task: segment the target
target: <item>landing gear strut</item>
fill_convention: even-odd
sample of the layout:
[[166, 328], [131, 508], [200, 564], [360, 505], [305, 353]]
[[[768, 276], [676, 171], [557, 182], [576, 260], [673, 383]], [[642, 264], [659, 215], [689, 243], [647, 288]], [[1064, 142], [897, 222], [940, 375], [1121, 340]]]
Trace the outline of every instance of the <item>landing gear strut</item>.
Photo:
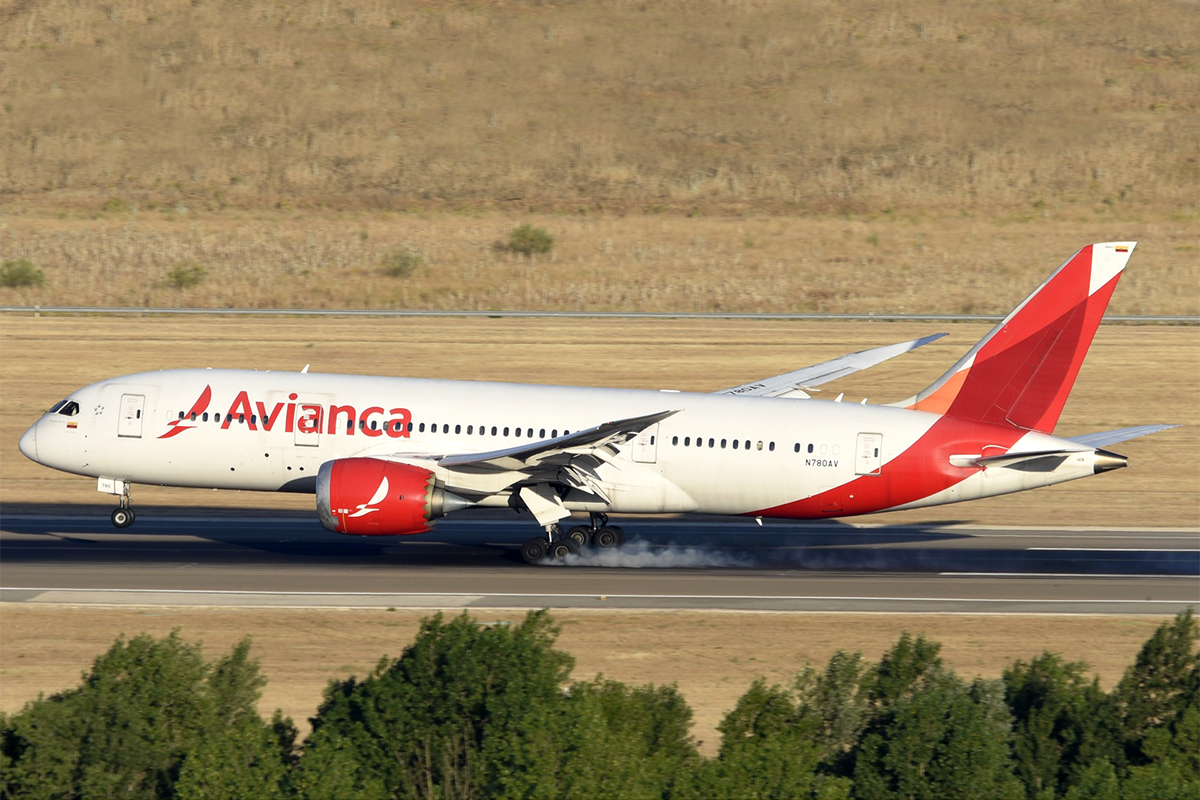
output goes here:
[[527, 563], [534, 564], [541, 563], [547, 560], [556, 561], [564, 559], [569, 555], [576, 555], [588, 548], [602, 549], [622, 546], [625, 542], [625, 534], [620, 527], [608, 525], [608, 515], [600, 513], [590, 513], [590, 526], [573, 526], [565, 531], [558, 523], [546, 526], [546, 536], [530, 539], [523, 543], [521, 550], [522, 557]]
[[119, 507], [111, 512], [111, 520], [113, 525], [118, 528], [126, 528], [132, 525], [136, 519], [136, 515], [130, 504], [130, 492], [128, 484], [123, 484], [121, 492], [119, 496]]

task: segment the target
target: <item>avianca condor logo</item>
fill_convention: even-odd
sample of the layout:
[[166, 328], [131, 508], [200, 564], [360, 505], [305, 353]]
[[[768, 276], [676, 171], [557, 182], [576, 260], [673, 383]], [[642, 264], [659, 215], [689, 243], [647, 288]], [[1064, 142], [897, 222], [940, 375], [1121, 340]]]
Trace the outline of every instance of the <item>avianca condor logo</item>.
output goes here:
[[[370, 406], [358, 412], [354, 406], [333, 404], [297, 403], [298, 396], [295, 392], [288, 395], [288, 403], [278, 402], [269, 411], [263, 401], [251, 402], [245, 390], [237, 394], [224, 416], [215, 416], [213, 420], [220, 420], [220, 428], [225, 431], [235, 422], [246, 425], [250, 430], [272, 431], [282, 416], [285, 433], [317, 434], [321, 433], [354, 435], [356, 430], [369, 437], [409, 438], [412, 430], [411, 413], [407, 408], [392, 408], [386, 411], [382, 406]], [[158, 438], [170, 438], [195, 427], [198, 419], [204, 417], [212, 396], [211, 386], [206, 386], [191, 409], [168, 423], [168, 430]]]
[[380, 509], [372, 507], [384, 500], [386, 498], [389, 488], [388, 478], [385, 476], [371, 499], [365, 503], [357, 504], [355, 512], [348, 515], [351, 518], [356, 518], [364, 516], [372, 512], [380, 511]]
[[196, 426], [188, 423], [196, 421], [197, 417], [206, 411], [212, 395], [211, 386], [207, 384], [201, 394], [188, 413], [168, 423], [168, 431], [159, 437], [161, 439], [170, 438]]

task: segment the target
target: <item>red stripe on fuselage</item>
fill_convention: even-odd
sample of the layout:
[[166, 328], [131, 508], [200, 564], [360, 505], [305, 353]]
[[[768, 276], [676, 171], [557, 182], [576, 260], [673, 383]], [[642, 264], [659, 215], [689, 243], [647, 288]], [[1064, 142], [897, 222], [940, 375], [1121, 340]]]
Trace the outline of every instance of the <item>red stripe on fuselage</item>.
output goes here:
[[942, 416], [922, 436], [900, 455], [884, 464], [878, 475], [859, 476], [845, 484], [797, 501], [747, 514], [753, 516], [794, 519], [815, 519], [868, 513], [885, 510], [923, 499], [949, 488], [982, 470], [977, 467], [955, 467], [950, 464], [950, 455], [981, 455], [986, 447], [1001, 448], [1006, 451], [1029, 431], [1008, 426], [991, 425]]

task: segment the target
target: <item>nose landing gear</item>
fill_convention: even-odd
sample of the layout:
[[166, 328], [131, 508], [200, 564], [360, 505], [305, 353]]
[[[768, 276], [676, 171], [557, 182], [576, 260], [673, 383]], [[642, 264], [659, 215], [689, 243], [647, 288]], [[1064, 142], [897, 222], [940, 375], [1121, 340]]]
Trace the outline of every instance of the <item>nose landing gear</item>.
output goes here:
[[127, 528], [133, 524], [136, 518], [136, 514], [130, 505], [130, 485], [124, 481], [100, 478], [98, 486], [98, 490], [117, 495], [119, 499], [119, 507], [113, 510], [111, 514], [112, 525], [120, 529]]

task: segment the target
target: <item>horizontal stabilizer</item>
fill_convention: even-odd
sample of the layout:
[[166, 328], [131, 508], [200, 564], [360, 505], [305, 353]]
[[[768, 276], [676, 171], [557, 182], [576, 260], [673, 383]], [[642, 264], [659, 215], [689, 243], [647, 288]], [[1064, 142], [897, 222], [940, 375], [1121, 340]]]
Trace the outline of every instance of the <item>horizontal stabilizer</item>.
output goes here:
[[811, 366], [758, 381], [722, 390], [714, 393], [744, 396], [777, 397], [805, 388], [817, 386], [871, 367], [946, 336], [945, 332], [921, 338], [853, 353]]
[[1172, 424], [1151, 424], [1082, 435], [1068, 438], [1071, 441], [1091, 448], [1099, 448], [1155, 433], [1180, 426]]

